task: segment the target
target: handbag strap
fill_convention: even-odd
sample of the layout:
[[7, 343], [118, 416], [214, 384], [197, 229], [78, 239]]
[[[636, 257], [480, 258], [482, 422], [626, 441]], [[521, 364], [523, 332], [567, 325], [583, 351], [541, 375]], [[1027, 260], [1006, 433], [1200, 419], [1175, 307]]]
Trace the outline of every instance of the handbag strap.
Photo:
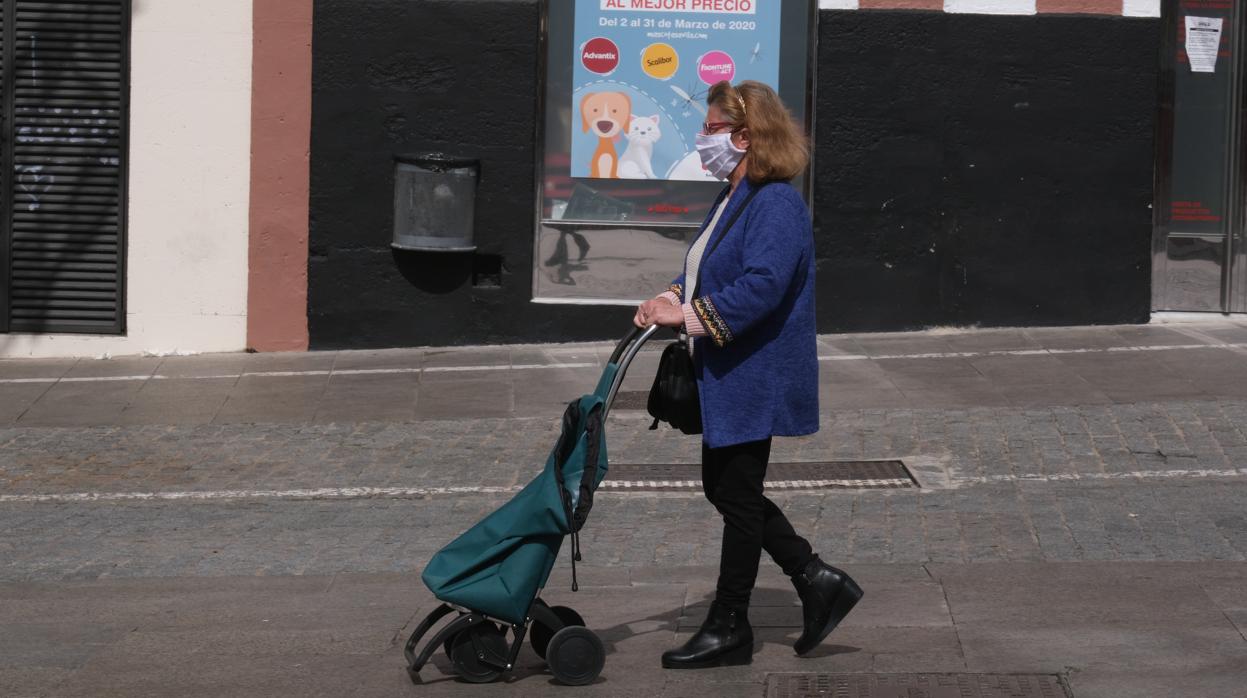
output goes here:
[[706, 259], [726, 236], [747, 208], [752, 199], [757, 193], [771, 183], [767, 182], [750, 190], [741, 204], [733, 213], [726, 224], [722, 229], [722, 233], [717, 237], [712, 239], [708, 248], [703, 254], [699, 263], [697, 277], [697, 282], [694, 293], [694, 298], [699, 298], [703, 287], [700, 282], [701, 273]]

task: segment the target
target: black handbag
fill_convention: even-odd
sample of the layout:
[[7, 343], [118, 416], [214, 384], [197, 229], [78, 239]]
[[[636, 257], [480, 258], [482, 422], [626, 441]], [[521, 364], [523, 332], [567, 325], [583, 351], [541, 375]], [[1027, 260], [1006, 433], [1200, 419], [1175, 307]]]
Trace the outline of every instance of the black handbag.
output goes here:
[[689, 353], [686, 335], [680, 334], [679, 339], [667, 345], [661, 355], [658, 369], [647, 402], [647, 410], [654, 420], [649, 429], [655, 430], [661, 420], [684, 433], [691, 435], [703, 433], [698, 388], [692, 358]]
[[[668, 423], [685, 434], [694, 435], [702, 433], [702, 424], [699, 393], [693, 361], [688, 348], [688, 337], [681, 332], [678, 339], [665, 347], [661, 356], [656, 376], [647, 400], [647, 411], [655, 419], [649, 428], [655, 431], [660, 421]], [[751, 190], [723, 229], [723, 233], [713, 241], [702, 257], [703, 262], [737, 221], [740, 216], [747, 208], [752, 198], [766, 185], [762, 185]], [[695, 289], [694, 298], [700, 291], [700, 282]]]

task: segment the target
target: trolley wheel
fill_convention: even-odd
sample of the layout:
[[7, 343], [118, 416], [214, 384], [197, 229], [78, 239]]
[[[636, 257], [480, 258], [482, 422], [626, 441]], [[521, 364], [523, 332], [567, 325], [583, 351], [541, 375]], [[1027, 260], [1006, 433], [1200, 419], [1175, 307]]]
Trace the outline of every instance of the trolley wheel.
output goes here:
[[[447, 640], [441, 644], [441, 651], [446, 652], [446, 657], [450, 657], [450, 648], [454, 646], [455, 640], [455, 636], [451, 636], [445, 639]], [[494, 625], [503, 636], [506, 637], [506, 628], [495, 623]]]
[[593, 682], [600, 675], [605, 663], [605, 649], [599, 637], [592, 631], [582, 626], [568, 626], [558, 631], [550, 641], [547, 651], [547, 662], [552, 674], [561, 683], [574, 686], [585, 685]]
[[[530, 631], [530, 643], [535, 653], [544, 660], [547, 655], [547, 647], [558, 629], [552, 628], [538, 622], [534, 622]], [[585, 626], [584, 620], [575, 610], [565, 606], [554, 606], [549, 609], [557, 616], [564, 626]]]
[[504, 671], [484, 663], [473, 647], [474, 636], [485, 651], [499, 657], [507, 657], [509, 647], [504, 636], [494, 623], [483, 623], [465, 629], [455, 635], [451, 641], [448, 653], [453, 664], [462, 679], [471, 683], [488, 683], [498, 678]]
[[[444, 641], [443, 645], [443, 649], [447, 657], [453, 660], [452, 651], [453, 644], [456, 636], [451, 636]], [[506, 630], [503, 626], [494, 624], [498, 628], [498, 632], [505, 637]]]

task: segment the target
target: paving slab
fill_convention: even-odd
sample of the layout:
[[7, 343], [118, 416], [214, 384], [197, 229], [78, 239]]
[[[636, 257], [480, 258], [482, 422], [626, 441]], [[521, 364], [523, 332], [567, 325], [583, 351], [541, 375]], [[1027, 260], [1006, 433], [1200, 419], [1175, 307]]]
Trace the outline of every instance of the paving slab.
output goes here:
[[188, 378], [210, 376], [238, 376], [250, 369], [260, 365], [257, 360], [260, 355], [245, 353], [221, 353], [184, 356], [166, 356], [157, 369], [157, 374], [173, 378]]
[[[1247, 675], [1247, 642], [1207, 594], [1201, 593], [1198, 578], [1209, 569], [1224, 574], [1225, 566], [1176, 565], [1030, 564], [955, 566], [929, 565], [929, 569], [944, 587], [969, 669], [986, 672], [1063, 672], [1074, 666], [1087, 672], [1120, 674], [1141, 666], [1172, 676], [1199, 677], [1203, 671], [1220, 671], [1235, 665]], [[1247, 582], [1247, 564], [1237, 567], [1240, 585]]]
[[1241, 320], [1237, 322], [1218, 323], [1214, 325], [1206, 325], [1198, 326], [1198, 332], [1225, 342], [1236, 343], [1247, 342], [1247, 326]]
[[579, 344], [577, 345], [520, 346], [511, 348], [510, 357], [511, 364], [516, 366], [533, 365], [556, 365], [561, 364], [604, 363], [610, 353], [605, 345], [591, 344]]
[[999, 385], [1025, 385], [1049, 383], [1065, 383], [1072, 379], [1080, 380], [1069, 365], [1061, 361], [1057, 356], [1045, 355], [1026, 356], [1023, 362], [1017, 355], [993, 355], [966, 358], [966, 361], [981, 375]]
[[415, 418], [419, 381], [418, 374], [348, 374], [331, 375], [323, 394], [319, 398], [317, 407], [311, 421], [318, 423], [396, 422], [410, 421]]
[[820, 355], [831, 356], [861, 356], [867, 354], [863, 348], [852, 335], [819, 335], [818, 342]]
[[1123, 346], [1169, 346], [1193, 344], [1192, 337], [1184, 333], [1179, 326], [1149, 325], [1140, 325], [1136, 326], [1119, 326], [1112, 328], [1113, 334], [1123, 340]]
[[1245, 677], [1240, 666], [1227, 666], [1221, 669], [1207, 669], [1187, 674], [1177, 675], [1152, 671], [1142, 665], [1126, 671], [1071, 672], [1067, 679], [1075, 698], [1086, 696], [1128, 696], [1132, 698], [1169, 698], [1191, 696], [1236, 696], [1243, 694]]
[[976, 331], [948, 333], [944, 335], [944, 339], [953, 350], [959, 352], [981, 352], [1031, 350], [1040, 348], [1040, 344], [1021, 329], [1004, 329], [1002, 330], [980, 330]]
[[206, 424], [212, 421], [226, 401], [237, 382], [236, 378], [172, 378], [145, 381], [140, 389], [123, 411], [118, 421], [122, 424]]
[[551, 368], [521, 373], [513, 378], [514, 411], [518, 413], [535, 416], [560, 417], [569, 402], [593, 390], [603, 371], [595, 366], [591, 368]]
[[8, 359], [0, 360], [0, 380], [9, 380], [43, 378], [55, 380], [63, 376], [78, 363], [79, 359], [69, 358], [71, 359]]
[[68, 379], [76, 379], [98, 377], [127, 377], [131, 376], [144, 377], [152, 375], [163, 361], [161, 357], [119, 357], [107, 359], [84, 359], [79, 361], [61, 377]]
[[997, 406], [1001, 407], [1013, 404], [1008, 395], [984, 379], [977, 379], [970, 381], [955, 383], [946, 383], [939, 388], [927, 389], [904, 387], [900, 388], [909, 406], [917, 409], [930, 408], [987, 407]]
[[461, 376], [439, 380], [427, 375], [422, 377], [416, 411], [417, 418], [445, 420], [487, 417], [505, 417], [513, 413], [514, 385], [503, 376], [495, 375], [495, 371], [485, 375], [469, 378]]
[[398, 348], [394, 349], [346, 351], [338, 351], [332, 368], [336, 371], [371, 370], [402, 369], [420, 369], [424, 364], [424, 360], [427, 350], [418, 348]]
[[117, 381], [101, 383], [57, 383], [46, 390], [21, 416], [17, 423], [28, 427], [87, 426], [105, 423], [117, 423], [124, 409], [138, 393], [143, 384], [137, 381]]
[[54, 382], [42, 382], [38, 383], [26, 383], [0, 384], [0, 423], [12, 422], [17, 420], [53, 386]]
[[246, 373], [295, 372], [327, 371], [333, 368], [339, 353], [335, 351], [313, 351], [311, 352], [280, 352], [251, 354], [251, 360], [247, 362]]
[[966, 381], [987, 382], [971, 362], [963, 358], [908, 358], [904, 359], [876, 359], [875, 364], [882, 368], [890, 381], [903, 391], [907, 388], [932, 389], [946, 383], [956, 383]]
[[1010, 406], [1022, 408], [1061, 405], [1098, 405], [1111, 404], [1115, 402], [1106, 392], [1077, 376], [1071, 379], [1046, 381], [1041, 383], [997, 384], [997, 389], [1006, 399]]
[[329, 380], [328, 375], [274, 376], [248, 374], [241, 377], [224, 404], [212, 421], [217, 424], [269, 422], [311, 422], [320, 405]]
[[1068, 328], [1064, 327], [1044, 328], [1028, 328], [1024, 331], [1028, 337], [1046, 349], [1062, 351], [1123, 346], [1130, 346], [1127, 339], [1118, 334], [1114, 325], [1104, 327], [1084, 327]]
[[512, 348], [505, 347], [477, 347], [466, 351], [451, 349], [435, 349], [431, 348], [426, 350], [424, 367], [429, 368], [459, 367], [466, 366], [510, 366], [512, 362]]
[[855, 343], [870, 357], [891, 356], [902, 354], [920, 354], [949, 353], [954, 351], [945, 336], [937, 333], [882, 333], [876, 334], [854, 335]]

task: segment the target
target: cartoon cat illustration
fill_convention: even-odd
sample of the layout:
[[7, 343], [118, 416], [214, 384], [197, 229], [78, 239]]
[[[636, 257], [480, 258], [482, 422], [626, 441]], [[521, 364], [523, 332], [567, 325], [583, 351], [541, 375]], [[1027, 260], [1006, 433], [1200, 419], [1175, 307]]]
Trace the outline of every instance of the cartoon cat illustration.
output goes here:
[[648, 116], [633, 116], [628, 130], [625, 136], [628, 142], [628, 146], [620, 157], [618, 168], [618, 177], [633, 179], [656, 179], [651, 163], [654, 145], [661, 137], [658, 115]]

